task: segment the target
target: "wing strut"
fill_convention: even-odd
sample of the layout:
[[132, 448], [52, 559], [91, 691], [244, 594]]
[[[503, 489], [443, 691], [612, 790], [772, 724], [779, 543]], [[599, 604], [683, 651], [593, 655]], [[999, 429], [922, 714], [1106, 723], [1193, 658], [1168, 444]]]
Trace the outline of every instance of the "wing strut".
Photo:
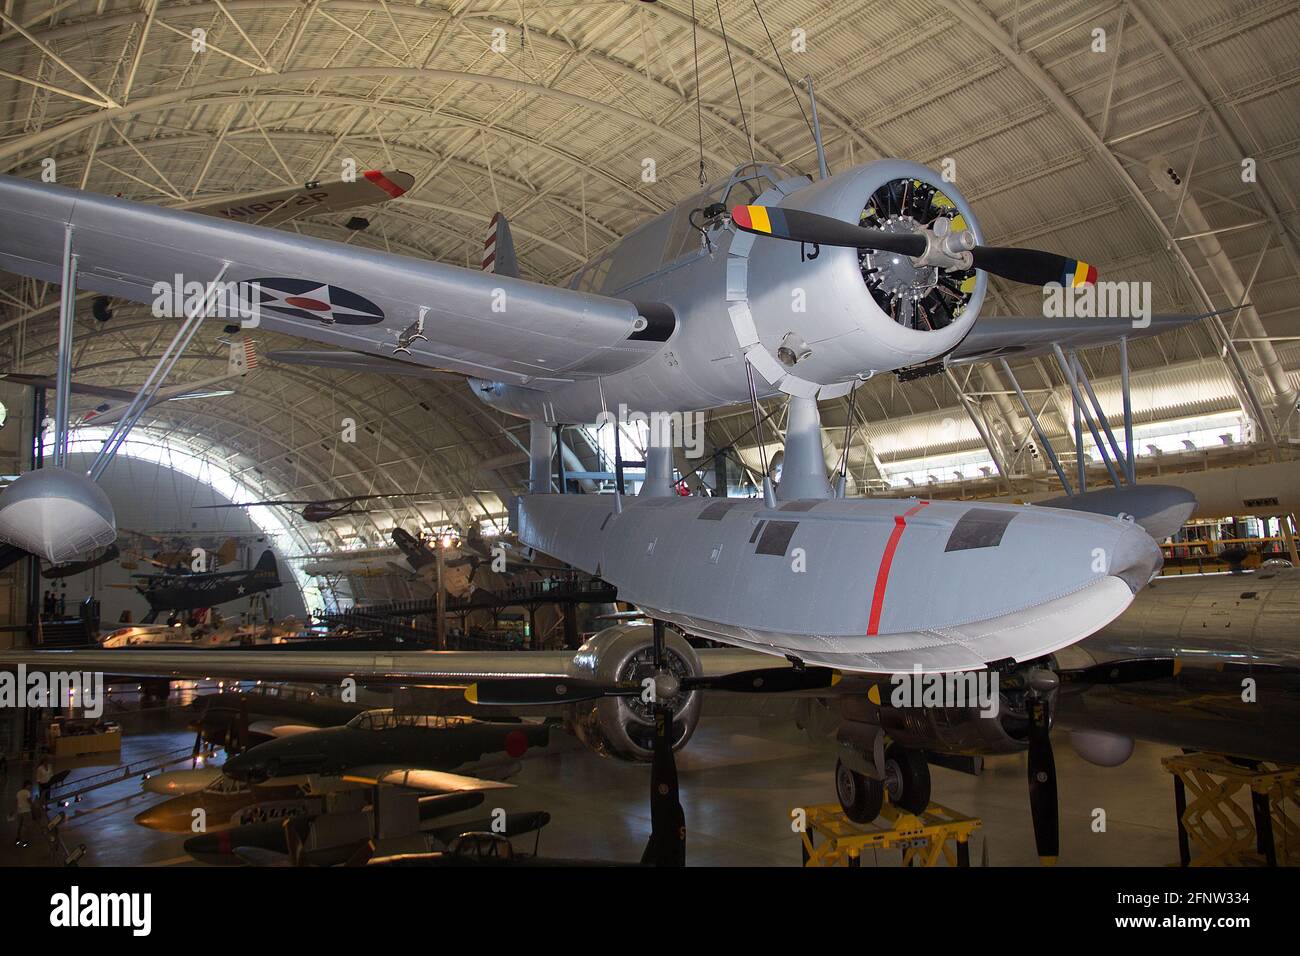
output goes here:
[[54, 465], [61, 468], [66, 467], [71, 373], [72, 342], [74, 327], [77, 267], [77, 256], [72, 251], [73, 228], [70, 224], [65, 230], [62, 271], [56, 385], [55, 442], [53, 451]]
[[181, 326], [107, 439], [93, 463], [90, 472], [92, 480], [98, 480], [171, 371], [180, 356], [198, 331], [211, 307], [217, 291], [230, 266], [230, 261], [224, 261], [222, 267], [216, 276], [208, 285], [203, 299], [189, 312]]

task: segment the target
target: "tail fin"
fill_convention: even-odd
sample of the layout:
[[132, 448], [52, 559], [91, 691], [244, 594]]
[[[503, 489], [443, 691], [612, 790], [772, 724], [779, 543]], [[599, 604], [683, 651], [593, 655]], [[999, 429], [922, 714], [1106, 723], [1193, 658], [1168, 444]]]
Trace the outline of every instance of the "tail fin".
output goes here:
[[235, 560], [237, 553], [238, 541], [234, 538], [226, 538], [216, 552], [217, 564], [218, 567], [227, 567]]
[[482, 271], [516, 278], [520, 275], [512, 237], [506, 217], [499, 210], [493, 216], [489, 223], [484, 245], [482, 264]]
[[279, 587], [279, 571], [276, 565], [276, 553], [268, 548], [261, 553], [261, 557], [257, 559], [256, 566], [253, 566], [253, 572], [258, 580], [268, 580], [277, 582], [269, 586], [274, 588]]
[[228, 374], [232, 376], [237, 375], [243, 375], [258, 368], [258, 361], [255, 346], [252, 340], [246, 337], [242, 337], [231, 341], [228, 365]]

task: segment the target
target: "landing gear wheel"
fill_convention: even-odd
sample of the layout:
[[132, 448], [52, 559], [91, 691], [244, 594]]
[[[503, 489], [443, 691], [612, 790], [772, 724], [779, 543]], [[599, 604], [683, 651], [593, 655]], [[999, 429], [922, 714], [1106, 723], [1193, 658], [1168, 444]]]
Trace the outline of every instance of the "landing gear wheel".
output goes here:
[[910, 813], [918, 814], [924, 811], [930, 802], [931, 790], [931, 781], [928, 764], [921, 753], [892, 743], [885, 752], [885, 776], [891, 804]]
[[872, 823], [879, 815], [883, 804], [884, 790], [882, 783], [858, 773], [837, 760], [835, 775], [837, 797], [846, 816], [851, 820], [858, 823]]

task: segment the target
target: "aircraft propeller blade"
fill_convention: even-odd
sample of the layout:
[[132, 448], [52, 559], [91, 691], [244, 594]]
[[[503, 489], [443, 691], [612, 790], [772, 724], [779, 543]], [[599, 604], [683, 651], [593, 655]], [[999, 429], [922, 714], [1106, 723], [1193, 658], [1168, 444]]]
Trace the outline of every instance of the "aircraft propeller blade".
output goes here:
[[1049, 706], [1046, 697], [1032, 697], [1028, 699], [1029, 717], [1028, 776], [1030, 806], [1037, 853], [1043, 865], [1054, 865], [1059, 854], [1059, 821], [1056, 771], [1050, 736]]
[[756, 669], [712, 677], [700, 677], [686, 678], [681, 681], [683, 690], [718, 690], [741, 693], [753, 693], [760, 692], [775, 693], [799, 690], [815, 690], [833, 687], [842, 679], [842, 675], [832, 668], [820, 667], [806, 667], [802, 669], [778, 667]]
[[1095, 284], [1097, 277], [1096, 267], [1076, 259], [1038, 250], [1008, 247], [978, 246], [971, 248], [973, 266], [1015, 282], [1041, 286], [1057, 282], [1067, 288], [1085, 284]]
[[[896, 233], [862, 227], [835, 218], [800, 210], [758, 205], [738, 205], [731, 210], [732, 222], [743, 231], [794, 241], [896, 253], [916, 258], [926, 253], [926, 237], [918, 233]], [[1097, 282], [1097, 268], [1083, 261], [1034, 249], [975, 245], [970, 250], [974, 267], [1015, 282], [1040, 286], [1055, 282], [1068, 287]]]
[[[465, 696], [470, 703], [489, 705], [541, 706], [585, 701], [618, 696], [640, 696], [644, 688], [640, 682], [602, 683], [580, 679], [542, 677], [538, 678], [506, 678], [480, 681], [466, 689]], [[680, 680], [681, 691], [712, 690], [742, 693], [777, 693], [801, 690], [816, 690], [832, 687], [841, 680], [840, 672], [824, 667], [809, 667], [801, 670], [787, 667], [757, 669], [710, 677], [687, 677]], [[656, 671], [662, 671], [663, 667], [657, 664]]]
[[731, 210], [732, 222], [744, 231], [780, 239], [824, 245], [872, 249], [917, 257], [925, 252], [926, 238], [919, 234], [895, 233], [861, 227], [838, 219], [800, 210], [758, 205], [738, 205]]
[[608, 696], [633, 696], [641, 694], [640, 684], [604, 684], [594, 681], [561, 677], [544, 677], [540, 678], [506, 678], [480, 681], [465, 688], [466, 701], [474, 704], [493, 705], [542, 706], [593, 700]]
[[670, 707], [654, 703], [655, 732], [650, 784], [651, 833], [641, 859], [642, 865], [661, 866], [685, 866], [686, 823], [680, 799], [679, 782], [673, 749], [673, 715]]
[[1174, 658], [1132, 658], [1099, 663], [1081, 669], [1059, 671], [1062, 683], [1097, 685], [1109, 685], [1166, 679], [1174, 676], [1178, 670], [1178, 665]]

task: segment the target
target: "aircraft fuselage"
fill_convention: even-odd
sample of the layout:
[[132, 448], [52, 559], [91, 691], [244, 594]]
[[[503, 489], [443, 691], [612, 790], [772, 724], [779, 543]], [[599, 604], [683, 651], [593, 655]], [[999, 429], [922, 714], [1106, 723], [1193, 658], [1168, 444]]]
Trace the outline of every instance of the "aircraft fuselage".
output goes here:
[[[571, 288], [671, 308], [676, 328], [656, 355], [638, 366], [600, 378], [530, 387], [471, 378], [472, 391], [484, 402], [520, 417], [572, 423], [594, 421], [604, 407], [617, 414], [619, 404], [643, 412], [691, 411], [748, 401], [747, 362], [757, 370], [754, 383], [760, 398], [785, 393], [829, 398], [846, 393], [854, 382], [883, 371], [927, 361], [954, 348], [974, 325], [984, 296], [986, 276], [980, 272], [964, 310], [950, 325], [933, 329], [909, 328], [881, 310], [867, 289], [856, 249], [826, 246], [814, 251], [797, 243], [739, 233], [719, 218], [700, 228], [702, 208], [712, 203], [778, 203], [856, 222], [872, 192], [882, 183], [911, 176], [938, 181], [934, 173], [917, 164], [888, 160], [862, 166], [816, 183], [780, 167], [760, 166], [758, 175], [744, 167], [628, 234], [584, 266], [571, 280]], [[971, 209], [950, 185], [943, 186], [967, 226], [979, 234]]]

